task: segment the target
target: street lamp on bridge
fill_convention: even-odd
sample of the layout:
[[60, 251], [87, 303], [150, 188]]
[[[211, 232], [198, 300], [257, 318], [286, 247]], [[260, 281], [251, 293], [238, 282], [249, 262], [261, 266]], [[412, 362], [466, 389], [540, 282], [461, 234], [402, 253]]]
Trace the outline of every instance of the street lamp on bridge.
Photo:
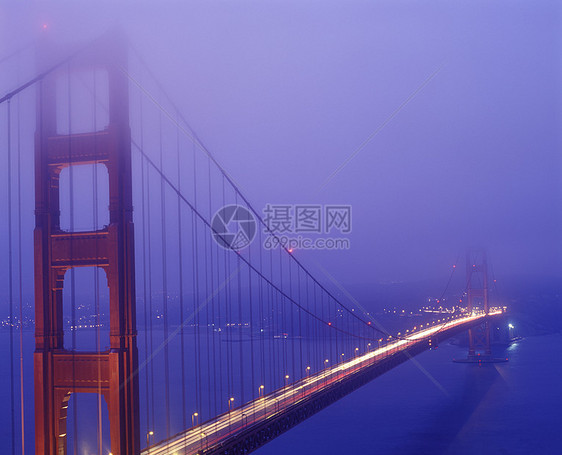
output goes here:
[[153, 431], [149, 431], [146, 436], [147, 446], [147, 448], [150, 444], [150, 437], [154, 435], [154, 432]]

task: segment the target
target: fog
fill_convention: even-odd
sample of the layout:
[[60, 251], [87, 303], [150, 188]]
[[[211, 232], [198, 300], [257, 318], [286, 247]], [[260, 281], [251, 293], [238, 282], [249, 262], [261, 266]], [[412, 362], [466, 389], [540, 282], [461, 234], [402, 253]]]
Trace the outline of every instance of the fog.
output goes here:
[[[211, 153], [215, 156], [258, 210], [270, 204], [328, 204], [352, 206], [351, 248], [338, 251], [295, 251], [296, 255], [321, 277], [325, 271], [346, 285], [446, 278], [451, 266], [468, 246], [485, 246], [497, 276], [562, 276], [561, 93], [561, 8], [557, 2], [478, 2], [256, 1], [233, 2], [101, 3], [38, 3], [31, 5], [2, 4], [0, 8], [0, 58], [48, 36], [65, 49], [99, 36], [107, 29], [119, 25]], [[0, 77], [0, 97], [19, 84], [6, 61]], [[18, 78], [20, 83], [33, 76], [35, 69], [24, 64]], [[31, 221], [32, 204], [25, 215]], [[32, 202], [32, 191], [23, 197]]]
[[[0, 439], [18, 450], [17, 429], [15, 353], [25, 351], [25, 439], [28, 448], [33, 440], [33, 321], [34, 141], [38, 82], [15, 96], [5, 96], [109, 31], [122, 30], [131, 44], [126, 74], [129, 78], [136, 269], [136, 306], [139, 332], [141, 443], [154, 431], [154, 442], [185, 428], [194, 410], [202, 421], [229, 409], [255, 394], [269, 367], [268, 393], [305, 374], [301, 343], [329, 343], [329, 349], [311, 357], [314, 371], [358, 354], [356, 335], [367, 351], [370, 338], [412, 330], [421, 305], [455, 305], [464, 301], [464, 255], [468, 247], [486, 249], [492, 277], [491, 305], [509, 306], [504, 332], [516, 337], [560, 332], [562, 284], [562, 5], [557, 1], [455, 1], [263, 0], [163, 2], [0, 2], [0, 314], [6, 370], [0, 401], [12, 404], [10, 425], [5, 411]], [[475, 409], [486, 411], [482, 398], [502, 398], [513, 407], [499, 406], [497, 415], [519, 422], [519, 426], [503, 425], [504, 437], [517, 446], [518, 436], [548, 429], [555, 411], [554, 370], [546, 375], [554, 343], [546, 338], [517, 360], [517, 343], [510, 347], [510, 375], [491, 367], [496, 390], [446, 363], [462, 349], [447, 344], [440, 358], [443, 374], [434, 375], [463, 400], [446, 402], [455, 412], [443, 412], [444, 396], [416, 410], [410, 404], [426, 397], [429, 373], [391, 377], [393, 394], [380, 389], [360, 406], [348, 408], [349, 417], [380, 416], [361, 427], [338, 411], [335, 435], [346, 435], [344, 450], [331, 445], [333, 452], [351, 451], [349, 426], [360, 430], [371, 451], [374, 428], [410, 448], [421, 438], [441, 443], [467, 433]], [[323, 233], [302, 232], [304, 238], [345, 240], [349, 249], [307, 249], [299, 245], [266, 260], [271, 280], [262, 271], [262, 227], [251, 246], [233, 253], [213, 243], [208, 223], [224, 204], [247, 204], [225, 181], [232, 180], [255, 209], [265, 217], [267, 207], [307, 205], [321, 208]], [[64, 275], [63, 308], [64, 349], [105, 349], [109, 339], [109, 297], [105, 273], [85, 266]], [[108, 106], [110, 79], [102, 69], [81, 73], [66, 63], [55, 85], [57, 134], [99, 131], [111, 123]], [[108, 173], [104, 164], [64, 168], [60, 177], [61, 229], [88, 231], [105, 227], [109, 221]], [[93, 401], [83, 401], [81, 416], [69, 419], [69, 446], [96, 447], [95, 432], [78, 433], [77, 428], [94, 428]], [[351, 208], [351, 228], [326, 231], [328, 206]], [[168, 404], [171, 371], [171, 385], [191, 393]], [[480, 448], [482, 428], [478, 419], [470, 438]], [[107, 421], [104, 417], [102, 449], [109, 451]], [[268, 340], [271, 352], [252, 348], [257, 340]], [[531, 394], [538, 373], [550, 379]], [[294, 259], [310, 270], [318, 282], [303, 274]], [[408, 424], [407, 417], [431, 426], [431, 430]], [[496, 394], [498, 390], [524, 392], [524, 397]], [[206, 155], [207, 150], [224, 169], [228, 180]], [[16, 348], [15, 328], [21, 328], [21, 351]], [[528, 382], [521, 381], [522, 364], [529, 371]], [[438, 311], [423, 317], [440, 318], [446, 314]], [[498, 441], [499, 426], [489, 433]], [[297, 342], [300, 346], [299, 362], [295, 367]]]

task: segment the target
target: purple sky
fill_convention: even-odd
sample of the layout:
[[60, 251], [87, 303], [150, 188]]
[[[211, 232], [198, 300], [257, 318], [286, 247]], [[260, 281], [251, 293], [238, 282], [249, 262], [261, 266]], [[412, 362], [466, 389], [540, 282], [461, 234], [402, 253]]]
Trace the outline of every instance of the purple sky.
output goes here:
[[[202, 140], [233, 177], [258, 209], [269, 203], [351, 204], [354, 208], [350, 251], [297, 252], [312, 269], [318, 261], [342, 283], [414, 280], [445, 275], [456, 258], [469, 245], [486, 246], [497, 275], [529, 274], [562, 276], [562, 257], [561, 66], [561, 7], [554, 2], [452, 2], [281, 1], [171, 3], [165, 6], [146, 4], [132, 8], [105, 4], [105, 10], [71, 6], [0, 7], [0, 58], [31, 39], [46, 23], [49, 31], [79, 41], [98, 34], [115, 21], [125, 24], [131, 39]], [[325, 186], [326, 181], [376, 130], [381, 129]], [[1, 96], [13, 85], [5, 71], [0, 78]], [[421, 87], [418, 93], [386, 123], [390, 116]]]

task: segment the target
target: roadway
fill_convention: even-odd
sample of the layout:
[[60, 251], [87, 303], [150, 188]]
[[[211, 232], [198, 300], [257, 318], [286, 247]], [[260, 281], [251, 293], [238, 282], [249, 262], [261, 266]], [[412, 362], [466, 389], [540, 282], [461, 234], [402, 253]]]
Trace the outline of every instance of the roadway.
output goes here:
[[[279, 416], [287, 409], [306, 400], [309, 396], [332, 386], [339, 381], [353, 374], [365, 369], [382, 360], [423, 342], [441, 332], [447, 331], [464, 324], [471, 324], [485, 317], [485, 313], [473, 313], [470, 315], [457, 318], [412, 332], [405, 337], [389, 343], [379, 348], [328, 368], [304, 378], [220, 415], [206, 422], [191, 428], [143, 450], [141, 455], [173, 455], [196, 454], [201, 453], [226, 440], [243, 430], [269, 419]], [[496, 315], [502, 313], [501, 309], [490, 310], [489, 315]]]

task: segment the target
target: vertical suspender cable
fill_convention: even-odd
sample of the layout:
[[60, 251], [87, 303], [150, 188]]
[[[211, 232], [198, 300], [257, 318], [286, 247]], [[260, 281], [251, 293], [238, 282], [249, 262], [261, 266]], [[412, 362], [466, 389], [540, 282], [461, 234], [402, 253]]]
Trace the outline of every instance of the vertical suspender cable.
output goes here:
[[[303, 334], [302, 331], [302, 312], [300, 308], [296, 308], [299, 313], [299, 369], [300, 367], [299, 376], [303, 373], [303, 368], [308, 368], [308, 363], [306, 366], [303, 364], [302, 341]], [[301, 279], [300, 268], [297, 268], [297, 281], [298, 297], [300, 303], [301, 301]]]
[[[274, 289], [270, 285], [268, 295], [270, 305], [269, 305], [270, 329], [271, 333], [270, 338], [270, 356], [269, 360], [270, 368], [270, 380], [272, 389], [276, 389], [276, 379], [278, 375], [277, 361], [278, 357], [275, 351], [276, 344], [275, 343], [275, 337], [278, 333], [276, 321], [277, 321], [277, 315], [275, 311], [276, 308], [274, 304]], [[269, 263], [270, 277], [273, 278], [273, 251], [272, 247], [269, 251]]]
[[[72, 132], [71, 99], [71, 78], [70, 65], [69, 63], [67, 68], [68, 96], [68, 152], [69, 174], [69, 202], [70, 200], [69, 211], [70, 225], [69, 229], [72, 234], [74, 230], [74, 171], [72, 163], [72, 159], [71, 136]], [[71, 289], [71, 313], [72, 339], [72, 377], [73, 387], [75, 390], [76, 384], [76, 365], [75, 358], [77, 325], [76, 321], [75, 276], [75, 267], [70, 268], [70, 275], [71, 281], [70, 285]], [[77, 417], [78, 399], [74, 399], [73, 414], [74, 435], [73, 442], [74, 452], [78, 454], [78, 438]], [[73, 258], [73, 240], [71, 237], [70, 246], [70, 257]]]
[[[181, 325], [180, 332], [180, 345], [181, 367], [181, 384], [182, 390], [181, 394], [182, 398], [182, 428], [187, 428], [186, 407], [186, 391], [185, 368], [185, 358], [184, 321], [184, 304], [183, 271], [182, 215], [181, 204], [181, 200], [178, 193], [177, 202], [178, 232], [178, 247], [179, 253], [178, 257], [179, 277], [179, 292], [180, 314], [180, 321]], [[178, 189], [181, 193], [180, 143], [179, 129], [176, 129], [177, 155], [177, 169]]]
[[[258, 292], [259, 309], [260, 349], [260, 390], [264, 393], [261, 386], [265, 384], [265, 336], [264, 313], [264, 304], [263, 283], [263, 279], [259, 278], [259, 294]], [[262, 230], [263, 229], [259, 228], [259, 242], [258, 246], [259, 256], [259, 266], [260, 274], [263, 274], [263, 253]], [[258, 391], [258, 397], [260, 395]]]
[[[242, 273], [237, 273], [237, 291], [238, 313], [238, 343], [239, 347], [240, 371], [240, 377], [241, 401], [242, 405], [245, 402], [244, 397], [245, 397], [244, 390], [244, 366], [243, 345], [242, 341], [243, 337], [243, 323], [242, 308], [241, 277]], [[239, 254], [237, 254], [237, 270], [240, 271], [241, 267], [241, 260]], [[238, 205], [238, 197], [235, 193], [235, 204]]]
[[[249, 326], [250, 346], [251, 368], [251, 392], [250, 397], [254, 396], [256, 389], [255, 381], [254, 350], [254, 333], [253, 307], [252, 290], [252, 271], [250, 267], [248, 267], [248, 277], [249, 299], [249, 306], [250, 310], [249, 317]], [[248, 247], [248, 253], [249, 259], [251, 256], [251, 250], [250, 252], [251, 244]]]
[[[309, 320], [308, 315], [306, 312], [303, 316], [303, 330], [305, 335], [304, 340], [305, 344], [303, 347], [303, 352], [306, 358], [306, 364], [310, 375], [312, 367], [310, 360], [310, 352], [314, 347], [313, 343], [314, 341], [311, 336], [311, 333], [309, 329]], [[308, 289], [308, 279], [305, 273], [304, 280], [304, 297], [306, 304], [306, 310], [310, 312], [310, 305]]]
[[[341, 351], [339, 343], [338, 331], [334, 329], [334, 339], [335, 337], [334, 345], [336, 348], [336, 353], [335, 351], [336, 359], [336, 363], [340, 363], [341, 357]], [[330, 297], [329, 299], [330, 303], [334, 303], [334, 327], [338, 327], [339, 325], [338, 316], [338, 309], [332, 298]]]
[[[161, 225], [162, 269], [163, 303], [164, 335], [164, 345], [165, 393], [166, 415], [166, 435], [168, 439], [171, 435], [170, 430], [170, 401], [169, 378], [169, 354], [168, 331], [168, 305], [167, 282], [167, 254], [166, 250], [167, 246], [166, 237], [166, 211], [165, 206], [166, 202], [165, 195], [165, 181], [161, 175], [160, 195], [161, 197]], [[159, 118], [159, 137], [160, 159], [160, 167], [163, 171], [163, 154], [162, 121], [162, 114], [160, 111]]]
[[[234, 390], [234, 363], [233, 340], [233, 334], [234, 326], [232, 314], [232, 284], [229, 280], [227, 290], [226, 311], [227, 309], [227, 358], [228, 380], [228, 401], [232, 397]], [[225, 249], [225, 262], [226, 276], [230, 276], [231, 270], [231, 260]], [[230, 425], [230, 412], [229, 413], [229, 427]], [[230, 402], [228, 410], [230, 410]]]
[[[319, 338], [319, 343], [321, 343], [320, 349], [321, 355], [321, 368], [324, 368], [328, 366], [325, 361], [328, 357], [326, 350], [325, 331], [324, 327], [317, 323], [317, 331]], [[316, 292], [317, 287], [313, 282], [314, 290], [314, 295], [315, 303], [319, 299], [321, 318], [324, 322], [325, 320], [324, 316], [323, 295], [321, 288], [320, 290], [320, 295], [321, 296], [317, 297]]]
[[[152, 280], [152, 249], [151, 226], [151, 211], [150, 196], [151, 192], [150, 187], [150, 177], [149, 166], [146, 166], [146, 187], [147, 225], [146, 223], [148, 241], [147, 245], [148, 253], [148, 291], [149, 313], [149, 324], [150, 354], [149, 358], [153, 360], [154, 352], [153, 319], [153, 303]], [[151, 406], [151, 415], [152, 425], [155, 426], [155, 400], [154, 387], [155, 383], [154, 378], [154, 361], [150, 360], [150, 380], [151, 388], [150, 392]]]
[[[94, 279], [94, 294], [96, 322], [96, 350], [98, 355], [97, 368], [97, 387], [98, 391], [97, 395], [98, 431], [98, 449], [99, 455], [102, 455], [103, 445], [102, 410], [101, 377], [101, 333], [100, 302], [99, 271], [98, 267], [93, 267]], [[93, 168], [93, 230], [98, 230], [98, 164], [94, 161]], [[93, 121], [94, 143], [94, 153], [97, 157], [97, 136], [95, 133], [97, 130], [97, 95], [96, 68], [93, 71]], [[95, 238], [95, 257], [98, 258], [98, 235]]]
[[[218, 405], [218, 411], [222, 410], [222, 401], [224, 397], [223, 390], [223, 367], [222, 369], [223, 362], [222, 341], [221, 314], [221, 305], [220, 294], [219, 292], [218, 311], [218, 331], [219, 337], [218, 341], [219, 361], [219, 375], [220, 381], [219, 400], [221, 400]], [[217, 248], [217, 282], [220, 282], [220, 252], [221, 248]], [[227, 321], [226, 316], [227, 312], [226, 307], [226, 287], [220, 292], [224, 291], [223, 298], [225, 305], [224, 320]], [[225, 271], [224, 279], [227, 280], [226, 269], [226, 250], [223, 248], [224, 268], [224, 273]], [[223, 206], [224, 204], [224, 186], [225, 180], [223, 175], [221, 181], [222, 188]], [[225, 328], [226, 330], [226, 323]]]
[[[222, 301], [221, 296], [223, 293], [224, 289], [220, 289], [217, 295], [217, 319], [216, 321], [217, 327], [216, 333], [218, 337], [218, 371], [219, 382], [218, 399], [222, 400], [224, 396], [223, 375], [223, 362], [222, 339], [222, 329], [221, 325], [222, 321], [221, 307]], [[221, 248], [217, 247], [216, 249], [216, 257], [217, 263], [216, 267], [217, 277], [217, 283], [221, 283], [220, 275], [222, 267], [220, 262], [221, 254]], [[220, 412], [221, 408], [221, 402], [216, 401], [215, 404], [217, 416]], [[225, 275], [224, 280], [228, 279]]]
[[[145, 364], [149, 361], [149, 353], [147, 326], [147, 287], [146, 264], [146, 224], [145, 207], [146, 203], [145, 196], [145, 160], [143, 155], [140, 155], [140, 162], [141, 186], [141, 210], [142, 232], [142, 251], [143, 273], [143, 315], [144, 337], [144, 342]], [[149, 376], [148, 371], [145, 371], [145, 389], [146, 411], [146, 428], [147, 434], [150, 430], [150, 420], [149, 383]], [[143, 99], [142, 94], [139, 98], [139, 112], [140, 134], [140, 140], [141, 148], [144, 146], [143, 141], [143, 130], [142, 126], [143, 122]]]
[[[152, 360], [149, 351], [152, 352], [152, 342], [149, 347], [148, 336], [148, 320], [149, 316], [147, 312], [148, 297], [147, 288], [147, 258], [146, 254], [147, 234], [147, 219], [145, 211], [148, 203], [148, 196], [145, 189], [145, 173], [148, 169], [145, 170], [145, 159], [142, 154], [140, 158], [141, 188], [141, 208], [142, 230], [142, 251], [143, 273], [143, 303], [144, 337], [145, 365], [150, 361], [150, 371], [152, 371]], [[149, 400], [149, 372], [145, 370], [145, 388], [146, 410], [146, 429], [147, 433], [151, 431], [150, 418], [151, 403]], [[143, 97], [141, 93], [139, 100], [140, 142], [142, 148], [144, 147], [143, 120]]]
[[[319, 326], [317, 320], [312, 320], [312, 329], [315, 349], [314, 353], [314, 357], [317, 363], [316, 367], [317, 371], [323, 369], [324, 363], [323, 340], [319, 331]], [[314, 308], [314, 314], [318, 314], [317, 309], [317, 305], [316, 286], [312, 281], [312, 296]]]
[[[212, 341], [213, 382], [213, 405], [214, 413], [211, 414], [211, 404], [209, 407], [210, 415], [217, 415], [217, 379], [216, 375], [215, 336], [214, 328], [215, 326], [215, 303], [219, 298], [215, 295], [214, 284], [214, 277], [213, 272], [214, 268], [213, 253], [213, 240], [212, 235], [209, 235], [209, 255], [210, 267], [209, 271], [210, 277], [210, 292], [207, 298], [211, 298], [211, 323], [209, 323], [209, 319], [207, 315], [207, 325], [206, 330], [208, 335], [207, 340], [207, 351], [210, 352], [209, 339], [209, 333]], [[209, 219], [212, 219], [212, 207], [211, 162], [208, 158], [208, 192], [209, 214]], [[208, 357], [208, 363], [210, 368], [209, 355]], [[211, 393], [211, 387], [209, 390], [209, 394]], [[209, 387], [210, 385], [210, 376], [209, 378]], [[209, 402], [211, 401], [209, 396]]]
[[22, 263], [22, 212], [21, 189], [21, 143], [20, 120], [20, 110], [21, 108], [19, 96], [17, 103], [18, 110], [17, 119], [17, 136], [18, 140], [17, 153], [17, 190], [18, 212], [18, 258], [19, 294], [19, 337], [20, 359], [20, 390], [21, 422], [21, 433], [22, 455], [25, 455], [25, 430], [24, 407], [24, 374], [23, 351], [23, 281], [22, 272], [23, 268]]
[[[278, 309], [280, 316], [281, 321], [282, 351], [282, 373], [283, 375], [282, 384], [285, 384], [286, 381], [284, 377], [287, 375], [287, 337], [287, 333], [286, 314], [284, 306], [285, 300], [284, 296], [280, 296], [278, 292], [275, 293], [277, 298], [276, 302], [279, 306], [279, 298], [281, 301], [281, 306], [280, 311], [278, 305]], [[279, 258], [280, 270], [279, 274], [280, 290], [283, 291], [283, 260], [282, 251], [283, 250], [279, 249]]]
[[14, 381], [14, 348], [13, 331], [14, 323], [13, 300], [13, 289], [12, 248], [12, 218], [11, 201], [12, 201], [11, 188], [12, 184], [11, 179], [11, 100], [7, 101], [7, 144], [8, 148], [7, 165], [8, 177], [7, 175], [8, 195], [8, 277], [10, 325], [9, 333], [10, 343], [9, 341], [10, 359], [10, 398], [11, 420], [11, 436], [12, 454], [15, 455], [15, 395], [14, 390], [15, 386]]
[[[286, 373], [285, 356], [285, 344], [286, 340], [284, 335], [285, 329], [285, 317], [284, 312], [279, 310], [279, 292], [275, 289], [274, 294], [275, 315], [276, 313], [278, 322], [277, 321], [278, 334], [280, 342], [278, 348], [279, 352], [276, 358], [278, 361], [277, 366], [279, 371], [283, 377]], [[279, 282], [280, 284], [279, 289], [282, 289], [282, 260], [281, 253], [279, 253]], [[277, 375], [275, 380], [281, 379], [281, 384], [284, 384], [284, 380], [279, 375], [279, 379], [277, 379]]]
[[[327, 329], [326, 331], [329, 351], [329, 355], [328, 355], [330, 367], [334, 366], [337, 362], [337, 347], [335, 347], [335, 331]], [[327, 308], [327, 312], [329, 320], [332, 321], [334, 320], [333, 315], [332, 317], [331, 302], [329, 297], [326, 292], [322, 292], [324, 304]]]
[[[197, 221], [195, 213], [192, 210], [192, 248], [193, 288], [194, 294], [193, 301], [193, 305], [195, 332], [194, 368], [195, 378], [195, 383], [196, 409], [201, 418], [202, 411], [201, 406], [200, 379], [200, 345], [199, 322], [199, 314], [198, 310], [199, 300], [199, 285], [198, 262], [198, 238]], [[197, 192], [196, 151], [194, 147], [193, 152], [193, 178], [194, 200], [194, 207], [197, 208]]]
[[[209, 288], [209, 260], [212, 264], [212, 257], [208, 250], [208, 243], [213, 241], [210, 235], [204, 237], [204, 254], [205, 276], [205, 350], [207, 354], [206, 359], [207, 393], [207, 400], [208, 416], [212, 415], [210, 398], [211, 390], [210, 353], [209, 326], [209, 304], [213, 305], [212, 289]], [[210, 159], [208, 159], [208, 178], [210, 179]], [[209, 208], [210, 210], [210, 180], [208, 185], [209, 197]]]
[[[225, 295], [225, 314], [226, 322], [225, 327], [227, 338], [227, 378], [228, 400], [232, 396], [233, 388], [233, 363], [232, 330], [232, 306], [231, 304], [232, 300], [231, 291], [232, 287], [230, 279], [227, 284]], [[230, 276], [230, 257], [227, 253], [226, 249], [224, 249], [225, 273], [225, 278]], [[225, 178], [223, 175], [222, 186], [222, 205], [226, 205], [225, 182]]]
[[[290, 331], [290, 335], [289, 339], [291, 344], [291, 366], [292, 370], [290, 374], [290, 380], [296, 380], [299, 375], [297, 372], [295, 364], [296, 359], [295, 348], [296, 339], [295, 320], [295, 311], [298, 311], [298, 308], [292, 308], [287, 301], [287, 305], [290, 312], [290, 322], [291, 326]], [[292, 262], [290, 256], [288, 259], [288, 277], [289, 297], [294, 300], [293, 295], [293, 289], [292, 266]]]

